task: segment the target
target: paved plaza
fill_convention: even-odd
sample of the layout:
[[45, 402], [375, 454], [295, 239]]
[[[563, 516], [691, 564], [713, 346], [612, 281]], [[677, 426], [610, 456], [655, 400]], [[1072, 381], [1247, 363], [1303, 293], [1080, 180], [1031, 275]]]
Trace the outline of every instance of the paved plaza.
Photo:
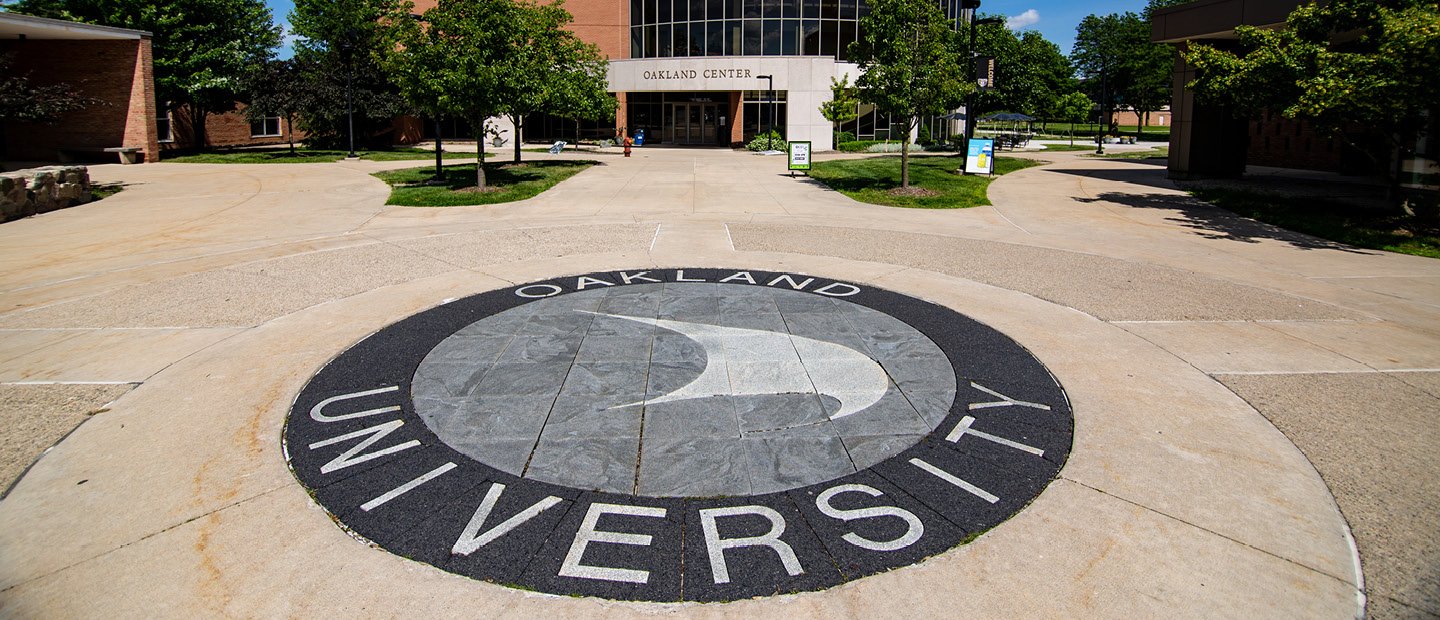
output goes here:
[[13, 486], [0, 502], [0, 614], [9, 617], [261, 617], [300, 616], [869, 618], [874, 617], [1440, 617], [1440, 419], [1440, 261], [1340, 246], [1235, 217], [1187, 198], [1153, 163], [1084, 158], [1074, 153], [1026, 154], [1052, 163], [996, 178], [988, 206], [947, 212], [866, 206], [784, 170], [784, 159], [722, 150], [639, 149], [632, 159], [614, 155], [530, 201], [483, 207], [387, 208], [388, 187], [370, 174], [420, 163], [350, 161], [326, 164], [94, 166], [93, 179], [127, 186], [112, 199], [0, 225], [0, 476]]

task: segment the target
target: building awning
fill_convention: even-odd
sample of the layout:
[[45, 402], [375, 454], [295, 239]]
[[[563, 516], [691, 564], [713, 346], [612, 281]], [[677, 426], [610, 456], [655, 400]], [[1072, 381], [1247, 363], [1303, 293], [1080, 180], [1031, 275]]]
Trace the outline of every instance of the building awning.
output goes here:
[[1265, 28], [1283, 25], [1288, 15], [1304, 2], [1300, 0], [1200, 0], [1155, 11], [1151, 16], [1152, 41], [1157, 42], [1175, 43], [1190, 40], [1213, 39], [1235, 39], [1234, 28], [1243, 25]]
[[150, 32], [37, 17], [7, 12], [0, 12], [0, 40], [28, 39], [39, 40], [135, 40], [152, 37]]

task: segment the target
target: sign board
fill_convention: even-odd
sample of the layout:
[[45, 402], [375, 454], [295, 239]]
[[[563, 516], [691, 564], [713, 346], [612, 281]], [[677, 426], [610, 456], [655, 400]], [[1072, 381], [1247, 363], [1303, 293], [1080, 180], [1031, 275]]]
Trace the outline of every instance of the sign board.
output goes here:
[[994, 141], [990, 139], [971, 139], [968, 144], [965, 170], [966, 174], [993, 174], [994, 158]]
[[996, 89], [996, 57], [975, 57], [975, 73], [977, 84], [981, 90], [989, 91]]
[[788, 169], [792, 171], [807, 171], [811, 170], [811, 141], [791, 141], [789, 144], [789, 156]]

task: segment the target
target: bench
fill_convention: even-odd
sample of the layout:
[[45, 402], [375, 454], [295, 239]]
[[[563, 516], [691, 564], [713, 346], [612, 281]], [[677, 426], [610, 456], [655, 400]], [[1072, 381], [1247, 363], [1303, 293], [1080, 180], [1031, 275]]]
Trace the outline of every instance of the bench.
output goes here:
[[139, 163], [142, 149], [138, 147], [61, 147], [58, 152], [58, 160], [66, 163], [76, 161], [77, 155], [83, 158], [90, 155], [109, 153], [118, 154], [120, 163], [125, 164], [134, 164]]

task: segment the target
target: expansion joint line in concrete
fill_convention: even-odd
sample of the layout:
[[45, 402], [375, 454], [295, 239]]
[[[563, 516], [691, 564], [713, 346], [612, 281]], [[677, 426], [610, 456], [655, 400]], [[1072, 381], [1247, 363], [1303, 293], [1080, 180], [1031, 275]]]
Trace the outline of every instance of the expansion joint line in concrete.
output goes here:
[[292, 483], [286, 483], [260, 492], [214, 509], [194, 516], [115, 547], [77, 561], [60, 568], [52, 570], [0, 589], [0, 593], [7, 592], [34, 582], [69, 570], [76, 567], [99, 559], [142, 542], [184, 526], [201, 519], [211, 516], [282, 490], [292, 488]]
[[1146, 511], [1210, 534], [1317, 574], [1330, 578], [1358, 591], [1362, 591], [1363, 585], [1358, 588], [1344, 577], [1337, 576], [1295, 560], [1258, 547], [1254, 545], [1187, 520], [1167, 513], [1066, 476], [1062, 473], [1057, 479], [1066, 481], [1129, 504]]

